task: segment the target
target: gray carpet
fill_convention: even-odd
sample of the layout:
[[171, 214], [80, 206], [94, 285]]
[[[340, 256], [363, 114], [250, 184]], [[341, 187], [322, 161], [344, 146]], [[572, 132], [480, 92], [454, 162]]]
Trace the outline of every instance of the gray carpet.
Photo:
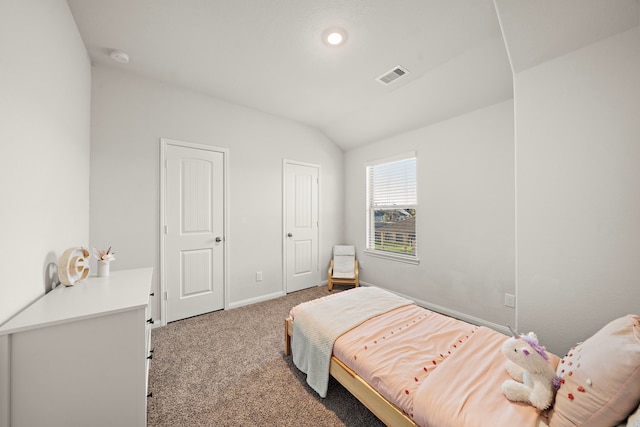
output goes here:
[[176, 426], [384, 426], [380, 421], [331, 377], [327, 398], [321, 399], [306, 383], [305, 377], [293, 364], [291, 357], [283, 357], [284, 319], [292, 307], [302, 302], [329, 294], [326, 287], [314, 287], [279, 298], [239, 308], [211, 313], [175, 322], [152, 331], [153, 359], [150, 366], [149, 389], [154, 395], [148, 399], [148, 427]]

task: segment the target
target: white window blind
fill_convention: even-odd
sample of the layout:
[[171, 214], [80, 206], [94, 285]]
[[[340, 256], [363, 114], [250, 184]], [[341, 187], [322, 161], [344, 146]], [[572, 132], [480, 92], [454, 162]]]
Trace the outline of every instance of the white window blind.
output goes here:
[[367, 175], [368, 213], [367, 249], [374, 252], [388, 254], [394, 257], [408, 257], [415, 258], [417, 254], [417, 241], [416, 224], [417, 200], [416, 156], [412, 153], [402, 158], [378, 163], [367, 166], [366, 171]]

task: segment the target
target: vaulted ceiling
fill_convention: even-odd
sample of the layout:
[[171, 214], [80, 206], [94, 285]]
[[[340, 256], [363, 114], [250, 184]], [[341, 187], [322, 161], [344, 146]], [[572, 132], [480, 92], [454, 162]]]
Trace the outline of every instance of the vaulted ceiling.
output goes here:
[[[318, 128], [345, 150], [513, 98], [512, 69], [517, 72], [637, 25], [640, 14], [637, 0], [494, 0], [446, 0], [67, 0], [93, 62], [167, 82], [224, 100], [290, 119]], [[347, 32], [346, 44], [336, 47], [323, 43], [322, 34], [330, 27], [340, 27]], [[399, 65], [408, 70], [408, 74], [388, 85], [381, 84], [377, 78]], [[110, 49], [122, 49], [130, 55], [130, 64], [114, 63], [109, 56]]]

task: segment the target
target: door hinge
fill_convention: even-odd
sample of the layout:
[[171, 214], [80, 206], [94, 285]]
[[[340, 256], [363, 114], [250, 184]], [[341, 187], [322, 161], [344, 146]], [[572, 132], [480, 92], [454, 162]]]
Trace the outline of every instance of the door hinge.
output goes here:
[[166, 224], [164, 227], [164, 233], [167, 234], [168, 234], [168, 227]]
[[164, 299], [167, 300], [168, 300], [168, 291], [165, 291], [164, 294]]

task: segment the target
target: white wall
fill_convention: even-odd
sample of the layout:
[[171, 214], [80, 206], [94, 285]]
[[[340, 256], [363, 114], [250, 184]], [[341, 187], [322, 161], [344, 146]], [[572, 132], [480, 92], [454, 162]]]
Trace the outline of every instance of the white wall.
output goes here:
[[[345, 158], [345, 242], [356, 244], [360, 261], [364, 267], [361, 272], [362, 280], [444, 308], [449, 312], [463, 314], [465, 318], [503, 325], [514, 324], [515, 310], [504, 306], [504, 292], [515, 293], [515, 249], [514, 154], [513, 101], [507, 101], [443, 122], [348, 151]], [[413, 150], [417, 151], [418, 193], [417, 236], [420, 265], [414, 265], [376, 258], [364, 254], [366, 231], [365, 163]]]
[[[154, 289], [159, 287], [159, 172], [160, 138], [168, 138], [229, 148], [229, 230], [230, 284], [229, 301], [233, 306], [283, 292], [282, 257], [282, 158], [318, 164], [321, 166], [320, 222], [321, 270], [325, 280], [332, 247], [342, 236], [343, 152], [317, 130], [286, 120], [104, 66], [95, 66], [93, 70], [91, 168], [91, 245], [102, 247], [112, 246], [117, 254], [111, 268], [120, 269], [147, 266], [154, 267]], [[159, 292], [155, 292], [154, 315], [159, 316]], [[263, 282], [255, 282], [256, 271], [263, 271]]]
[[517, 74], [515, 80], [517, 178], [518, 325], [521, 330], [535, 330], [548, 349], [562, 355], [574, 344], [585, 339], [613, 318], [639, 311], [640, 295], [640, 30], [636, 28]]
[[48, 270], [49, 263], [57, 263], [58, 256], [68, 247], [89, 245], [89, 213], [90, 61], [65, 0], [3, 0], [0, 4], [0, 247], [0, 296], [0, 323], [4, 322], [44, 293], [54, 280], [55, 270]]

